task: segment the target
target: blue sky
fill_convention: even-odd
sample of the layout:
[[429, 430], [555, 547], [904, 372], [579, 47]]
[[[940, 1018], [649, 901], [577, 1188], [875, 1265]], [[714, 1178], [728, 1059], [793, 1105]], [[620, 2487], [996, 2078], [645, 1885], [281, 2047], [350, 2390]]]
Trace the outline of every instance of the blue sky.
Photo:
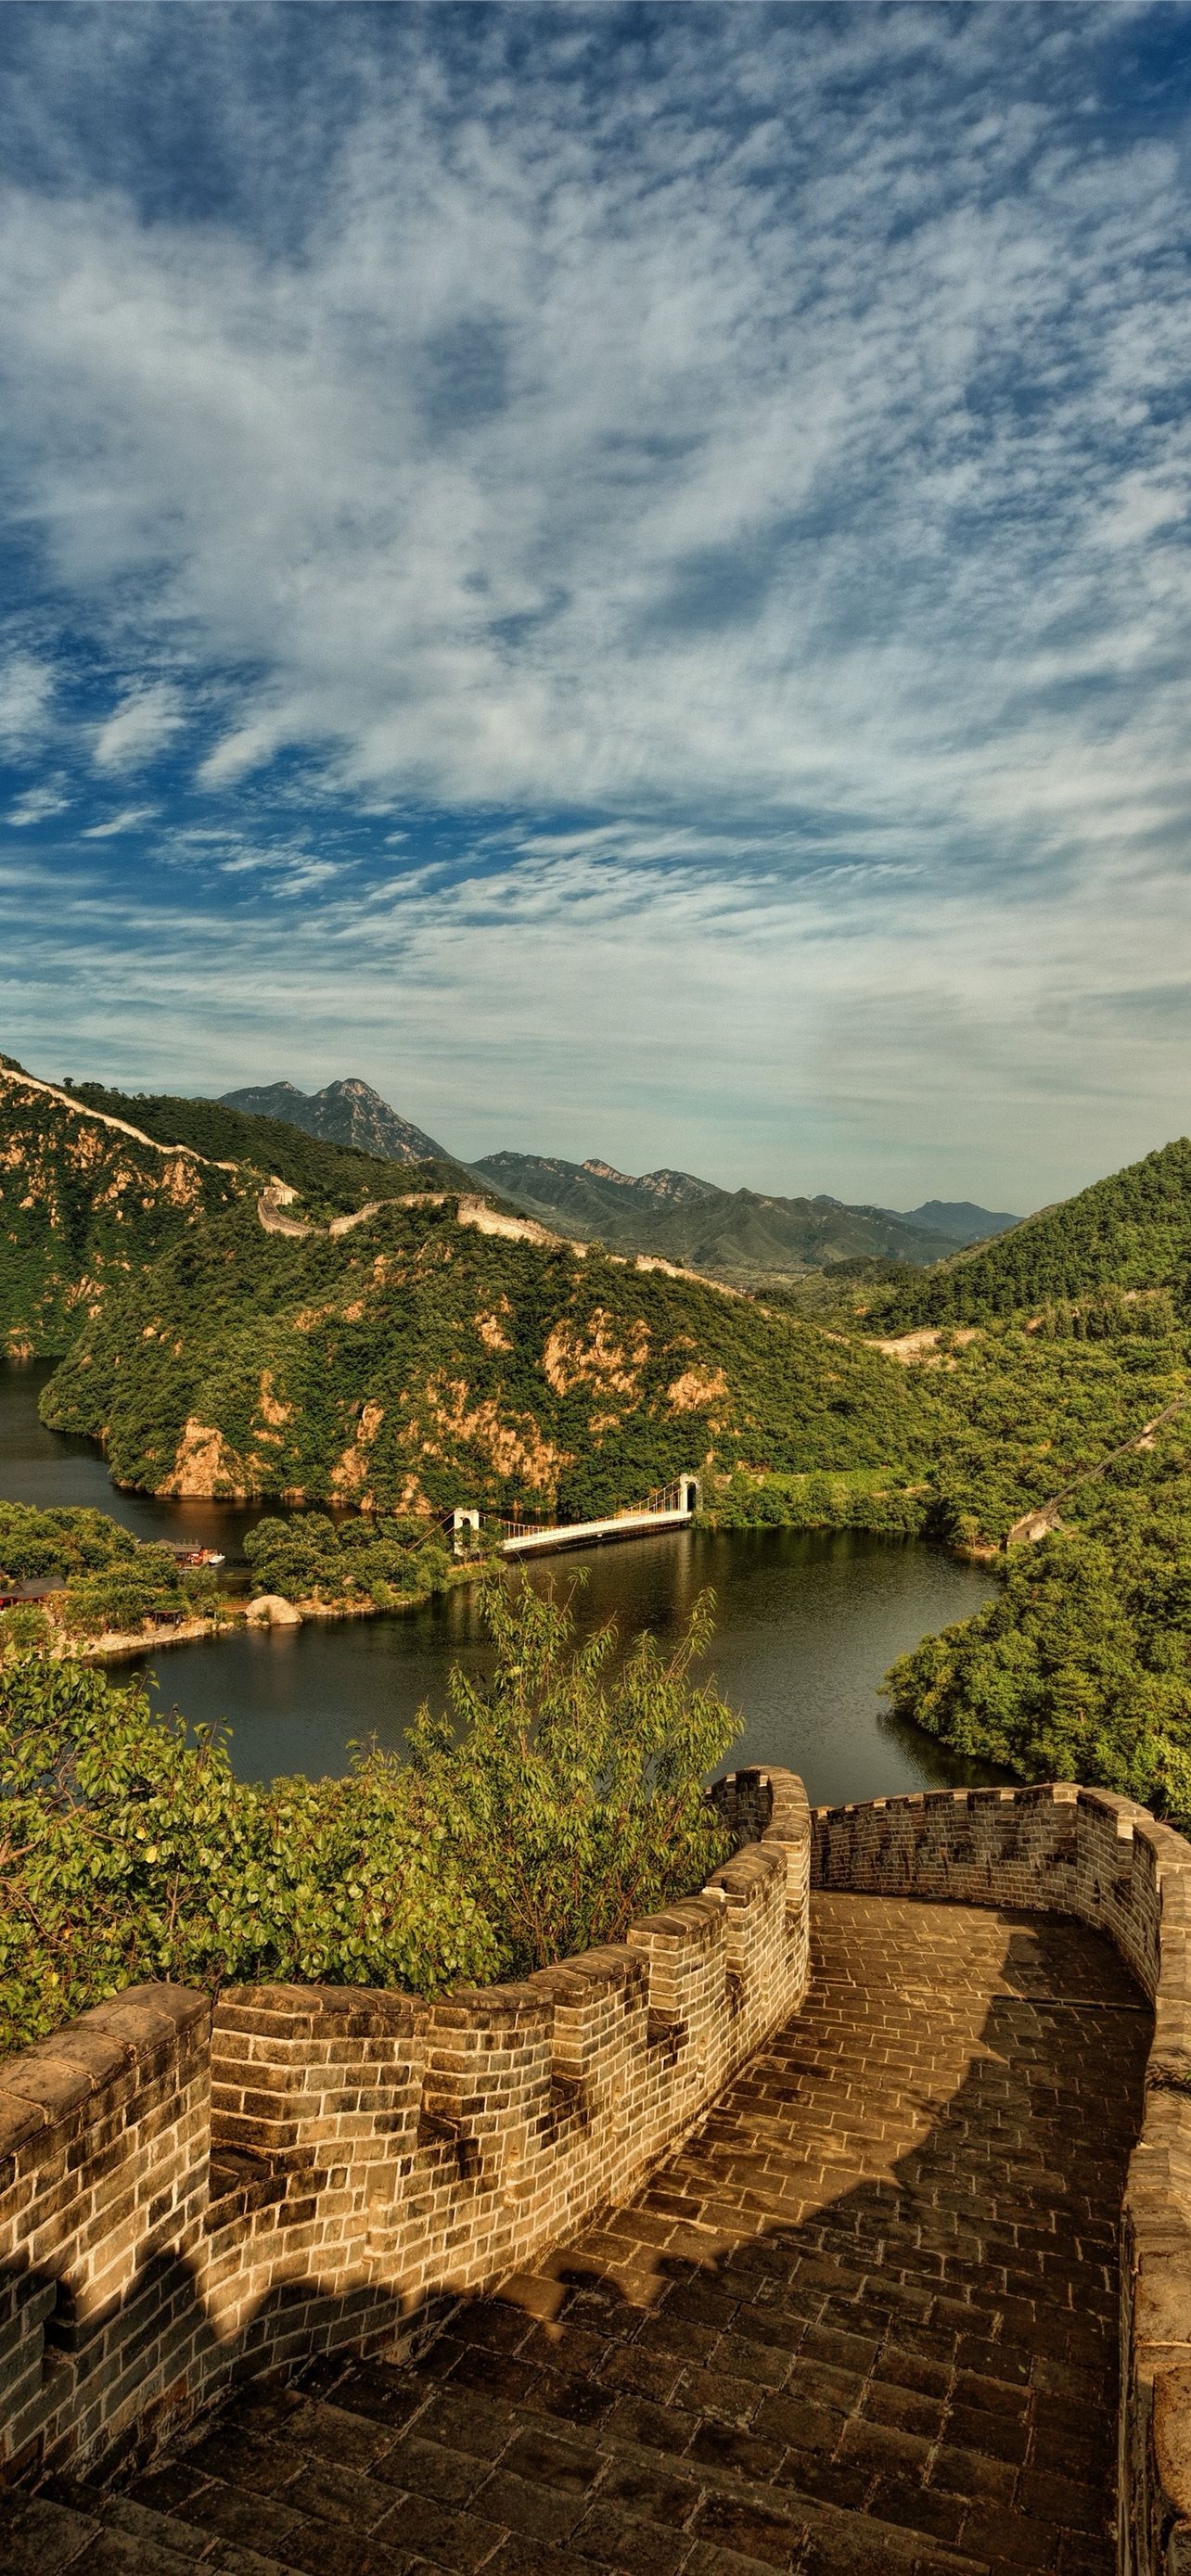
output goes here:
[[460, 1152], [516, 1146], [908, 1206], [926, 1194], [1035, 1206], [1191, 1126], [1187, 998], [1191, 13], [1180, 5], [564, 7], [9, 4], [0, 31], [0, 338], [4, 602], [0, 638], [0, 1045], [41, 1072], [187, 1090], [358, 1073]]

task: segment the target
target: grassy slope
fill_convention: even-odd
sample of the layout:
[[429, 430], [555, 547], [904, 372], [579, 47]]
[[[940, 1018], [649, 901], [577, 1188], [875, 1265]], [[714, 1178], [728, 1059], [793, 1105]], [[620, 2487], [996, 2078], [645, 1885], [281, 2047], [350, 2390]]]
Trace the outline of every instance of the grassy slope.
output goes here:
[[534, 1501], [575, 1516], [630, 1501], [709, 1456], [730, 1467], [739, 1459], [784, 1470], [897, 1465], [909, 1474], [924, 1453], [925, 1409], [921, 1387], [881, 1357], [702, 1287], [597, 1255], [489, 1237], [459, 1225], [452, 1205], [440, 1209], [387, 1207], [347, 1237], [299, 1241], [262, 1234], [253, 1208], [241, 1207], [166, 1255], [145, 1280], [132, 1284], [119, 1316], [96, 1318], [56, 1377], [42, 1408], [55, 1427], [104, 1435], [117, 1478], [159, 1488], [171, 1477], [188, 1422], [220, 1436], [205, 1452], [215, 1487], [373, 1501], [382, 1509], [479, 1499], [495, 1507]]

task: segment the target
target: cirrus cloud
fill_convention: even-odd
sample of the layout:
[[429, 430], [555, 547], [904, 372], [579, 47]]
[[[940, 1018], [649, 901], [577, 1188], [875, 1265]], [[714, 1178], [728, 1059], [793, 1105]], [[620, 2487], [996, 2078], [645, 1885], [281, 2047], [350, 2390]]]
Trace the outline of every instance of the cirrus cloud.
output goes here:
[[[99, 690], [76, 732], [102, 782], [156, 762], [161, 886], [211, 818], [245, 836], [213, 866], [243, 949], [276, 939], [276, 892], [286, 890], [286, 976], [311, 937], [331, 960], [345, 1028], [375, 1006], [370, 941], [386, 918], [385, 1007], [413, 1022], [432, 985], [473, 1094], [480, 1036], [511, 1100], [532, 1054], [531, 1102], [569, 1098], [577, 1015], [603, 1026], [594, 960], [637, 1005], [609, 1026], [604, 1080], [673, 1109], [650, 924], [669, 921], [675, 1024], [698, 1029], [723, 1097], [698, 1108], [708, 1137], [755, 1132], [757, 1082], [788, 1104], [772, 1177], [794, 1187], [815, 1065], [842, 1161], [818, 1180], [876, 1197], [908, 1116], [935, 1156], [956, 1151], [973, 1083], [1002, 1082], [998, 1136], [963, 1125], [969, 1192], [1022, 1197], [992, 1153], [1018, 1155], [1049, 1194], [1079, 1159], [1076, 1102], [1101, 1133], [1103, 1066], [1119, 1068], [1122, 1131], [1181, 1124], [1191, 1104], [1168, 1040], [1188, 852], [1185, 676], [1191, 649], [1186, 447], [1185, 136], [1174, 107], [1191, 22], [1183, 7], [760, 7], [303, 13], [301, 48], [285, 8], [97, 9], [18, 11], [0, 211], [0, 345], [10, 369], [4, 487], [37, 571], [28, 611], [85, 636]], [[502, 962], [483, 994], [439, 976], [436, 920], [478, 958], [485, 936]], [[639, 891], [640, 919], [601, 930], [610, 883]], [[83, 829], [118, 861], [121, 831], [100, 812]], [[292, 865], [257, 863], [292, 834]]]

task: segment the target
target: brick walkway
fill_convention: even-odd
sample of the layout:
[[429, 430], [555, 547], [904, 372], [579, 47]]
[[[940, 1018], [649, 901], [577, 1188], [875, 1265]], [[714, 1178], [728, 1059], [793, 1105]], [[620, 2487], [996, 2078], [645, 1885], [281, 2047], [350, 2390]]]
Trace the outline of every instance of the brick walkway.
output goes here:
[[[1075, 1926], [972, 1910], [823, 1894], [815, 1898], [816, 1977], [807, 2007], [748, 2068], [695, 2137], [624, 2213], [490, 2299], [468, 2302], [418, 2366], [317, 2364], [281, 2394], [246, 2394], [121, 2497], [58, 2486], [37, 2504], [40, 2556], [0, 2555], [0, 2566], [157, 2576], [202, 2566], [233, 2576], [402, 2576], [417, 2568], [537, 2576], [615, 2569], [632, 2576], [745, 2576], [760, 2569], [916, 2574], [1109, 2576], [1116, 2357], [1116, 2212], [1138, 2112], [1150, 2017], [1107, 1942]], [[32, 2526], [15, 2523], [7, 2548], [33, 2548]]]

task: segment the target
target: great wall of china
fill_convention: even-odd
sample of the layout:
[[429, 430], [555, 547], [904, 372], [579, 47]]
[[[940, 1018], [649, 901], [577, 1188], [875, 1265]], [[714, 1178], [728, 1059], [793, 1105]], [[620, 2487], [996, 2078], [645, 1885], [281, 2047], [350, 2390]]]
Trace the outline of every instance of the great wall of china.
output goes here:
[[[258, 1987], [207, 1998], [169, 1985], [138, 1987], [0, 2066], [0, 2387], [4, 2390], [0, 2565], [9, 2570], [333, 2567], [347, 2576], [422, 2566], [712, 2570], [890, 2568], [949, 2576], [1006, 2567], [1184, 2576], [1191, 2567], [1191, 1848], [1127, 1800], [1068, 1786], [931, 1793], [812, 1813], [792, 1774], [748, 1771], [716, 1785], [739, 1848], [701, 1893], [631, 1927], [626, 1940], [512, 1984], [435, 2001], [350, 1988]], [[1117, 2451], [1117, 2535], [1104, 2538]]]

